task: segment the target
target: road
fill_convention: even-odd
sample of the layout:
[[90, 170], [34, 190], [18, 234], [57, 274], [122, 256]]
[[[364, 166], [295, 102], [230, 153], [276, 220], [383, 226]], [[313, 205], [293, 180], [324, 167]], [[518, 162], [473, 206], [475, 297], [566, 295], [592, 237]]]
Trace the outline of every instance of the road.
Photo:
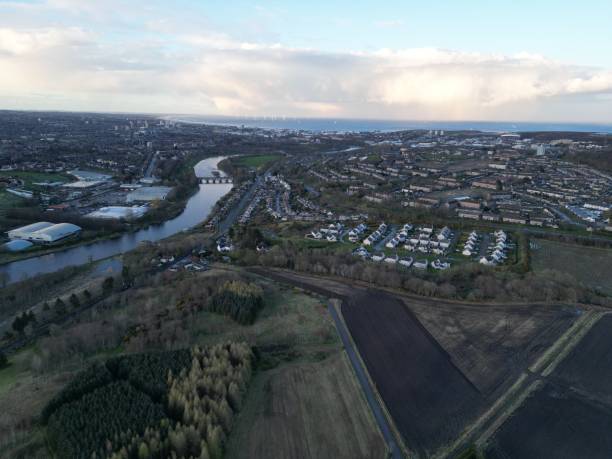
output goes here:
[[379, 241], [374, 245], [373, 250], [374, 251], [379, 252], [384, 251], [387, 242], [389, 242], [396, 235], [397, 231], [397, 225], [389, 225], [386, 235]]
[[157, 153], [152, 153], [150, 161], [144, 175], [145, 178], [151, 178], [152, 174], [154, 170], [157, 159]]
[[328, 310], [334, 321], [335, 325], [364, 394], [389, 450], [392, 458], [397, 459], [403, 459], [403, 455], [396, 441], [393, 433], [373, 388], [361, 361], [353, 345], [348, 332], [343, 322], [338, 315], [338, 313], [331, 302], [328, 305]]
[[238, 204], [233, 207], [225, 218], [219, 224], [216, 236], [222, 235], [226, 233], [229, 229], [236, 221], [238, 217], [242, 214], [248, 205], [251, 201], [256, 190], [261, 183], [262, 179], [262, 176], [257, 176], [251, 188], [247, 191]]
[[583, 228], [586, 228], [587, 225], [580, 223], [575, 221], [557, 207], [557, 205], [552, 202], [545, 199], [541, 198], [525, 193], [517, 192], [515, 191], [516, 194], [525, 198], [547, 205], [552, 212], [565, 223], [568, 224]]

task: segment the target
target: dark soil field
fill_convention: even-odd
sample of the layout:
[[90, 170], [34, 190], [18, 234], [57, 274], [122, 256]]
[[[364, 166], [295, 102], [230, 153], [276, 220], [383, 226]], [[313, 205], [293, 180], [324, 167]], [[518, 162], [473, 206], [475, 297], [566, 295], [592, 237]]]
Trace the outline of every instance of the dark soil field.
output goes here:
[[[596, 397], [602, 402], [612, 405], [612, 315], [604, 315], [593, 327], [562, 362], [552, 375], [578, 390], [588, 393], [592, 397]], [[609, 455], [612, 456], [612, 448]]]
[[496, 433], [490, 441], [485, 456], [490, 459], [503, 458], [544, 459], [571, 459], [582, 458], [597, 459], [610, 458], [612, 454], [612, 409], [586, 400], [569, 391], [564, 390], [547, 383], [523, 404]]
[[454, 439], [467, 423], [476, 416], [482, 406], [482, 400], [478, 391], [453, 364], [448, 354], [430, 335], [401, 301], [380, 291], [357, 291], [342, 304], [343, 316], [370, 374], [396, 425], [411, 450], [417, 451], [421, 455], [430, 455], [441, 446]]
[[[535, 380], [540, 375], [531, 375], [528, 368], [568, 330], [580, 315], [579, 307], [560, 304], [471, 304], [393, 294], [377, 290], [369, 290], [362, 285], [288, 272], [262, 270], [262, 274], [299, 287], [342, 299], [342, 315], [370, 375], [407, 448], [417, 456], [426, 457], [451, 453], [454, 442], [466, 435], [466, 446], [484, 432], [500, 412], [469, 433], [474, 424], [522, 375]], [[543, 438], [564, 434], [565, 425], [557, 419], [551, 420], [545, 418], [529, 424], [542, 405], [542, 409], [553, 404], [548, 393], [529, 398], [527, 408], [520, 407], [495, 433], [492, 439], [492, 457], [557, 457], [555, 446], [550, 444], [553, 455], [538, 456], [541, 450], [537, 439], [522, 440], [522, 424], [514, 424], [524, 410], [530, 410], [525, 420], [526, 432], [549, 422], [554, 430], [543, 432]], [[602, 420], [607, 418], [608, 409], [584, 405], [577, 392], [564, 385], [560, 405], [561, 415], [580, 416], [584, 413], [585, 425], [580, 425], [572, 441], [581, 438], [581, 430], [592, 424], [598, 435]], [[612, 332], [609, 340], [597, 347], [594, 342], [588, 350], [607, 369], [599, 371], [604, 377], [612, 371], [605, 350], [611, 348]], [[576, 367], [572, 378], [577, 381], [582, 371], [590, 379], [597, 378], [597, 368], [588, 363], [586, 367]], [[510, 399], [497, 409], [506, 410], [514, 402]], [[524, 450], [509, 449], [514, 443], [520, 443]], [[550, 381], [556, 388], [559, 377], [552, 375]], [[594, 443], [592, 454], [597, 457], [599, 444]], [[605, 329], [594, 328], [590, 333], [605, 333]], [[578, 454], [572, 457], [592, 457]]]
[[493, 394], [496, 390], [509, 384], [535, 360], [537, 356], [569, 328], [577, 317], [576, 307], [567, 307], [559, 305], [468, 305], [441, 303], [433, 305], [407, 300], [406, 304], [414, 311], [418, 318], [429, 331], [450, 354], [454, 362], [485, 395]]

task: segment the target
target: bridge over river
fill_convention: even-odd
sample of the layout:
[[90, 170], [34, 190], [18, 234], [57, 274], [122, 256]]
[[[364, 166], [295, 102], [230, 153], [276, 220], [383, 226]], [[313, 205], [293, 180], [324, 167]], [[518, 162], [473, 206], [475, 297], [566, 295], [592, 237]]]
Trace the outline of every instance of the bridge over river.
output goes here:
[[200, 177], [200, 183], [211, 184], [219, 183], [220, 184], [224, 184], [233, 183], [233, 181], [232, 177], [226, 176], [207, 176], [205, 177]]

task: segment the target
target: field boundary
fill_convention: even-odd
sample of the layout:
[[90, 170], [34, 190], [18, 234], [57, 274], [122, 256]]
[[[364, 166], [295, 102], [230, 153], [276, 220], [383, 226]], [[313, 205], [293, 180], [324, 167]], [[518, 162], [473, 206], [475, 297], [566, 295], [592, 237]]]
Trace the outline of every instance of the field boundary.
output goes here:
[[[515, 307], [548, 306], [552, 306], [567, 307], [567, 306], [587, 308], [593, 307], [593, 305], [580, 303], [537, 301], [521, 302], [472, 302], [458, 299], [424, 296], [415, 294], [401, 290], [378, 286], [374, 284], [363, 281], [332, 275], [321, 275], [288, 269], [267, 267], [257, 265], [253, 266], [245, 267], [247, 271], [261, 276], [271, 278], [278, 281], [297, 285], [299, 280], [283, 277], [286, 275], [298, 276], [304, 278], [309, 278], [311, 281], [322, 280], [337, 282], [349, 288], [357, 286], [361, 288], [379, 290], [392, 295], [401, 300], [415, 300], [435, 306], [438, 303], [442, 302], [451, 305], [468, 306], [481, 308], [498, 307], [510, 308]], [[309, 290], [320, 292], [329, 297], [341, 297], [343, 296], [320, 287], [319, 288], [302, 280], [299, 282], [304, 290]], [[218, 263], [213, 266], [218, 267]]]
[[[404, 457], [416, 457], [416, 453], [410, 450], [405, 443], [403, 438], [396, 426], [394, 421], [388, 410], [386, 405], [380, 394], [374, 381], [371, 376], [355, 342], [354, 341], [350, 330], [346, 324], [340, 308], [341, 300], [335, 299], [330, 300], [330, 307], [334, 309], [339, 320], [346, 333], [347, 338], [349, 341], [368, 381], [374, 395], [392, 432], [394, 439], [397, 443]], [[355, 368], [352, 369], [355, 373]]]
[[451, 446], [438, 452], [434, 457], [438, 459], [449, 457], [456, 457], [462, 449], [473, 443], [479, 451], [485, 447], [488, 440], [525, 401], [532, 394], [542, 386], [547, 377], [581, 340], [606, 312], [598, 311], [587, 311], [542, 354], [535, 363], [522, 373], [510, 388], [504, 392], [484, 414], [467, 428]]
[[432, 457], [438, 459], [455, 456], [462, 449], [469, 445], [471, 437], [489, 421], [495, 418], [496, 412], [506, 403], [508, 398], [519, 391], [527, 379], [527, 374], [522, 373], [510, 388], [496, 400], [494, 404], [473, 423], [465, 429], [463, 433], [456, 439], [454, 443], [446, 448], [442, 448]]
[[529, 367], [529, 370], [534, 373], [540, 373], [544, 376], [548, 376], [556, 367], [589, 331], [606, 313], [602, 312], [586, 311], [549, 349], [541, 355], [539, 359], [534, 364]]

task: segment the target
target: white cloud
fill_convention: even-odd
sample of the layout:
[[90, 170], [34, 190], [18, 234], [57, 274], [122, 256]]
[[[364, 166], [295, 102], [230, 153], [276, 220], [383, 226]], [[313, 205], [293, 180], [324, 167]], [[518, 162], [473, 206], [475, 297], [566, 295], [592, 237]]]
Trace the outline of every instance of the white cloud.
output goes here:
[[26, 54], [36, 52], [48, 48], [78, 46], [83, 45], [89, 41], [89, 35], [80, 28], [45, 28], [30, 30], [17, 30], [9, 28], [0, 28], [0, 53], [5, 53], [15, 55]]
[[[16, 108], [42, 108], [203, 113], [233, 115], [262, 115], [463, 119], [538, 119], [612, 122], [612, 116], [606, 109], [612, 89], [612, 71], [567, 65], [533, 54], [501, 55], [426, 48], [369, 52], [325, 53], [314, 50], [288, 48], [278, 44], [247, 43], [233, 40], [230, 36], [212, 30], [196, 33], [175, 34], [170, 37], [126, 40], [120, 44], [106, 40], [100, 34], [74, 27], [14, 28], [0, 27], [0, 106]], [[150, 27], [164, 29], [164, 22]], [[68, 6], [70, 0], [61, 0], [61, 5]]]

